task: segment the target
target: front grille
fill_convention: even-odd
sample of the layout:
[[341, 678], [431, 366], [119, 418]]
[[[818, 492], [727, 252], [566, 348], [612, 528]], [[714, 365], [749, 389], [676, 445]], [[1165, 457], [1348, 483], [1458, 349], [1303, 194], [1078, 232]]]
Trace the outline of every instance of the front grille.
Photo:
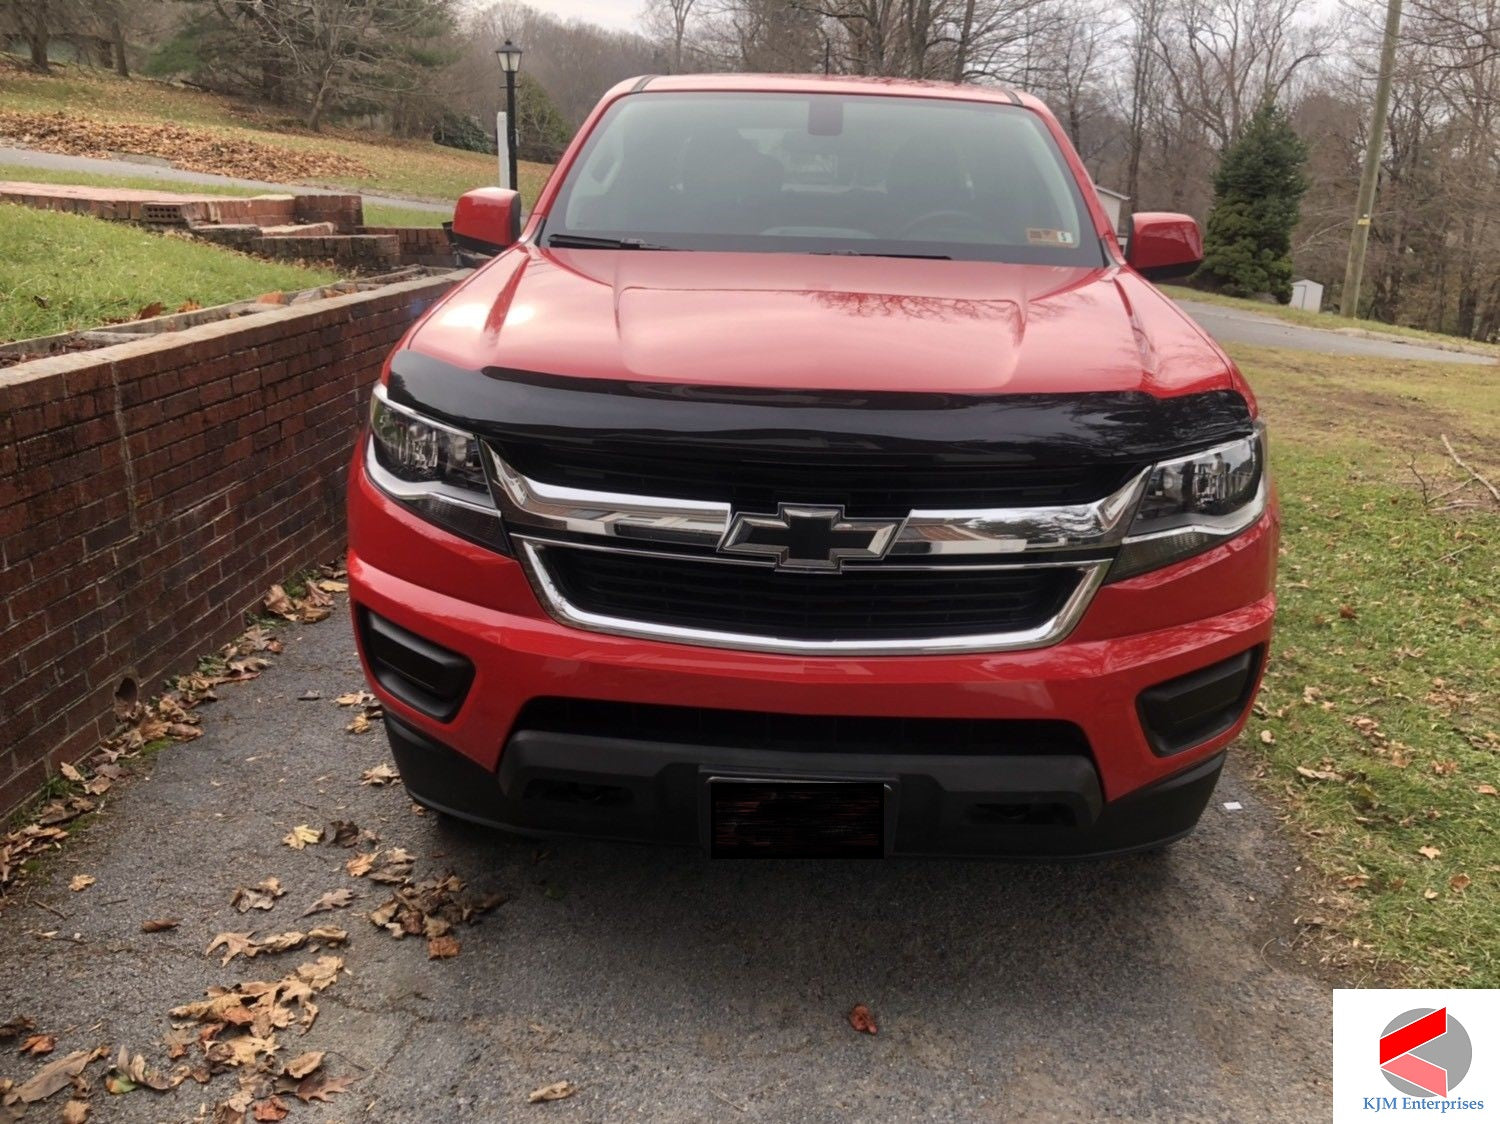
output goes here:
[[847, 569], [837, 574], [796, 573], [764, 567], [550, 546], [543, 553], [543, 565], [563, 596], [578, 609], [643, 623], [800, 640], [900, 640], [1020, 632], [1041, 627], [1058, 614], [1081, 580], [1081, 571], [1070, 567], [969, 570], [904, 570], [886, 566]]
[[571, 698], [538, 697], [524, 704], [511, 733], [532, 730], [551, 733], [620, 738], [693, 746], [748, 747], [773, 751], [898, 754], [1091, 756], [1088, 742], [1080, 727], [1066, 721], [976, 718], [935, 718], [785, 714]]
[[820, 449], [764, 442], [736, 447], [732, 453], [686, 440], [661, 443], [599, 438], [582, 445], [554, 436], [545, 442], [508, 438], [495, 445], [506, 462], [527, 477], [550, 484], [596, 491], [729, 503], [738, 511], [775, 512], [778, 502], [843, 506], [849, 515], [900, 517], [918, 509], [968, 509], [1072, 504], [1093, 501], [1116, 490], [1140, 466], [1100, 464], [1014, 465], [993, 454], [953, 452], [944, 455]]

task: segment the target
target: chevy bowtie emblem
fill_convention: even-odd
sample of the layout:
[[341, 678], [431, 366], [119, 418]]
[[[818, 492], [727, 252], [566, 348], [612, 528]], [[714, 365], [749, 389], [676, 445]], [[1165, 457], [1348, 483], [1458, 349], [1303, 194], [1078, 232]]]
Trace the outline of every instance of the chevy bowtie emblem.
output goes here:
[[779, 569], [838, 571], [846, 560], [876, 560], [885, 556], [901, 527], [902, 520], [845, 518], [843, 506], [823, 506], [779, 504], [776, 515], [741, 513], [734, 516], [718, 547], [720, 552], [773, 559]]

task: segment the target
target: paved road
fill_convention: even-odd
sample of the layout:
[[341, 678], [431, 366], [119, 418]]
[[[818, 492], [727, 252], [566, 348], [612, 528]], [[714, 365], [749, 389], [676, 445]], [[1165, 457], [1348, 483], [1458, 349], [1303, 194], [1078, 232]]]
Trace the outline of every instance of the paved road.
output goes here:
[[1400, 342], [1396, 339], [1379, 339], [1292, 324], [1269, 316], [1191, 300], [1178, 300], [1178, 304], [1221, 344], [1234, 343], [1317, 352], [1324, 354], [1358, 356], [1401, 360], [1446, 362], [1476, 365], [1490, 365], [1496, 362], [1495, 357]]
[[[346, 975], [318, 998], [323, 1013], [305, 1039], [285, 1030], [283, 1056], [328, 1049], [330, 1069], [358, 1077], [353, 1092], [326, 1105], [295, 1106], [295, 1119], [697, 1121], [1304, 1121], [1326, 1118], [1330, 993], [1278, 952], [1293, 928], [1282, 903], [1294, 865], [1271, 813], [1232, 770], [1198, 833], [1162, 855], [1076, 865], [971, 862], [711, 863], [691, 852], [564, 841], [546, 848], [416, 815], [399, 787], [360, 787], [360, 771], [388, 759], [381, 733], [352, 737], [332, 697], [362, 684], [344, 616], [331, 621], [291, 631], [286, 654], [255, 683], [222, 689], [199, 741], [170, 748], [34, 881], [30, 894], [0, 913], [0, 1019], [24, 1013], [59, 1036], [58, 1053], [122, 1041], [160, 1064], [168, 1009], [217, 984], [278, 977], [310, 957], [294, 953], [219, 966], [202, 952], [218, 931], [276, 932], [325, 921], [350, 929]], [[454, 869], [476, 889], [499, 888], [511, 899], [477, 927], [462, 929], [460, 958], [430, 963], [419, 940], [394, 941], [363, 919], [380, 889], [342, 873], [350, 852], [326, 845], [295, 852], [277, 841], [295, 824], [350, 820], [417, 854], [417, 877]], [[181, 1120], [234, 1090], [231, 1076], [165, 1093], [106, 1097], [94, 1066], [96, 1117], [113, 1121]], [[289, 892], [271, 913], [235, 914], [228, 905], [234, 888], [278, 876]], [[346, 885], [365, 893], [352, 909], [296, 921], [315, 896]], [[572, 1100], [528, 1108], [526, 1092], [564, 1078], [580, 1088]], [[869, 1003], [880, 1022], [876, 1038], [853, 1033], [844, 1017], [854, 1002]], [[0, 1050], [0, 1076], [23, 1077], [38, 1065]], [[176, 931], [144, 936], [142, 919], [180, 916]], [[65, 887], [80, 872], [98, 881], [80, 894]], [[34, 935], [79, 932], [81, 944]], [[295, 702], [306, 689], [321, 690], [323, 702]]]
[[[0, 146], [0, 165], [20, 165], [58, 171], [152, 178], [179, 184], [203, 184], [264, 189], [269, 191], [311, 193], [346, 192], [356, 189], [282, 184], [189, 171], [155, 164], [57, 154], [22, 148]], [[417, 210], [451, 213], [452, 205], [361, 192], [365, 202]]]

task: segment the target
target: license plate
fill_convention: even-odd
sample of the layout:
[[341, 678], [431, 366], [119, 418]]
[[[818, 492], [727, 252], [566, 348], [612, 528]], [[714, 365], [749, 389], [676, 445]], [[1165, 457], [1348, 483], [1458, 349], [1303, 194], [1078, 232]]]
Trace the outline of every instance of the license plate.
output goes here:
[[878, 858], [884, 856], [885, 844], [887, 786], [883, 782], [775, 780], [715, 777], [708, 781], [709, 848], [713, 858]]

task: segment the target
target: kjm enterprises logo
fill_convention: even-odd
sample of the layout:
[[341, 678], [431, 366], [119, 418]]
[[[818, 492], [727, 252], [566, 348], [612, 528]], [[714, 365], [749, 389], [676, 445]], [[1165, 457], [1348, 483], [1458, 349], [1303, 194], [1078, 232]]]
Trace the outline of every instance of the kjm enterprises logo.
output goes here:
[[1398, 1016], [1385, 1027], [1379, 1040], [1379, 1063], [1386, 1080], [1399, 1091], [1415, 1097], [1427, 1096], [1445, 1098], [1466, 1076], [1472, 1060], [1472, 1044], [1464, 1026], [1444, 1009], [1415, 1009]]
[[1481, 1063], [1492, 1058], [1495, 1043], [1500, 1042], [1500, 989], [1335, 989], [1333, 997], [1332, 1104], [1334, 1124], [1368, 1124], [1375, 1115], [1430, 1124], [1453, 1124], [1454, 1118], [1473, 1121], [1500, 1120], [1500, 1072]]

